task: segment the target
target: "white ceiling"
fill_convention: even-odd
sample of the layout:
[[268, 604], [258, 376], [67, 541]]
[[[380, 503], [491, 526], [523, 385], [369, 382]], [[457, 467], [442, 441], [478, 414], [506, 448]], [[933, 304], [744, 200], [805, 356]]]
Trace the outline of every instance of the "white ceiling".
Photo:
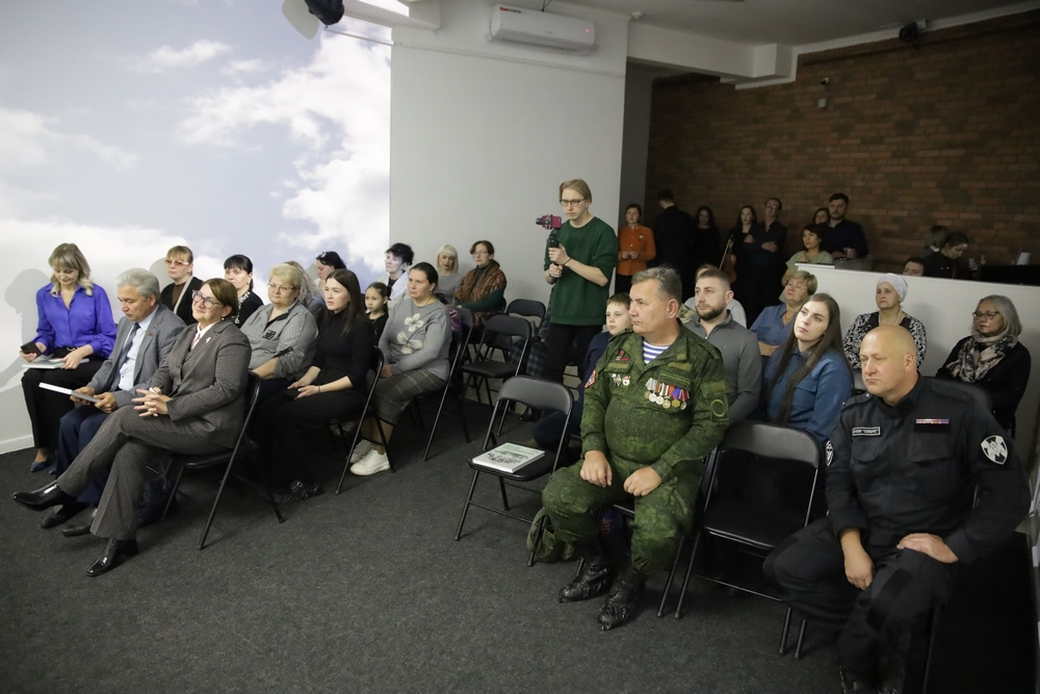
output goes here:
[[[627, 14], [637, 11], [643, 12], [642, 22], [740, 42], [800, 45], [858, 35], [899, 26], [923, 18], [932, 21], [973, 13], [988, 11], [1013, 4], [1007, 0], [664, 0], [566, 0], [571, 3]], [[541, 0], [508, 2], [508, 4], [541, 5]]]

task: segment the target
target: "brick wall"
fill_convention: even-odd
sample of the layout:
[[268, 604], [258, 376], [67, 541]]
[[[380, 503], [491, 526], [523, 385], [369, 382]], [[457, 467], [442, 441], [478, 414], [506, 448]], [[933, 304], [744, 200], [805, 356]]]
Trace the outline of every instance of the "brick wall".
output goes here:
[[[895, 40], [802, 56], [795, 83], [743, 90], [699, 77], [657, 80], [654, 87], [647, 183], [647, 210], [656, 210], [656, 190], [672, 187], [682, 207], [692, 212], [698, 204], [711, 204], [722, 228], [733, 226], [740, 204], [753, 204], [761, 216], [764, 199], [775, 194], [784, 200], [783, 218], [790, 228], [804, 223], [832, 192], [844, 191], [852, 198], [848, 218], [864, 224], [877, 270], [894, 269], [908, 256], [919, 254], [932, 223], [967, 232], [974, 242], [966, 256], [985, 255], [988, 263], [1012, 263], [1019, 249], [1031, 250], [1034, 262], [1040, 262], [1040, 11], [926, 34], [917, 49]], [[787, 243], [787, 255], [802, 247], [793, 228]], [[826, 110], [816, 107], [821, 96], [830, 99]], [[832, 81], [827, 89], [819, 83], [827, 76]]]

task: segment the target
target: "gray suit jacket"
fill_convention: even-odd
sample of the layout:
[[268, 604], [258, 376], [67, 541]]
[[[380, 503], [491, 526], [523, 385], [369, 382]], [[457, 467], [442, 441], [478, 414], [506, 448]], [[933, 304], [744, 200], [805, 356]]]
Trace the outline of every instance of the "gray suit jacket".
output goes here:
[[173, 397], [166, 405], [171, 421], [178, 423], [193, 419], [201, 424], [204, 438], [216, 445], [228, 448], [233, 447], [244, 417], [244, 402], [251, 351], [249, 342], [231, 320], [224, 320], [210, 328], [193, 351], [191, 345], [196, 333], [195, 326], [190, 326], [182, 332], [167, 356], [149, 382], [149, 387], [159, 387], [163, 393]]
[[[157, 304], [154, 314], [139, 349], [136, 360], [133, 377], [134, 386], [132, 391], [119, 390], [114, 392], [118, 408], [130, 405], [133, 397], [138, 397], [137, 388], [146, 388], [149, 381], [172, 347], [177, 337], [184, 328], [184, 323], [178, 316], [161, 304]], [[110, 357], [103, 363], [88, 385], [98, 393], [110, 392], [118, 386], [120, 364], [115, 363], [122, 353], [134, 323], [124, 317], [119, 323], [116, 341]]]

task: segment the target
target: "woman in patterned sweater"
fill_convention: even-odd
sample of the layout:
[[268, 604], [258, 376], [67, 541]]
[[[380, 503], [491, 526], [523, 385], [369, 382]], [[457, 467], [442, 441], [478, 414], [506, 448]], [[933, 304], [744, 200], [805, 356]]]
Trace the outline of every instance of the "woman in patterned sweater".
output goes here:
[[927, 340], [925, 326], [921, 321], [909, 315], [901, 308], [908, 291], [907, 281], [901, 276], [889, 273], [879, 279], [876, 286], [875, 300], [879, 310], [872, 313], [861, 314], [856, 317], [844, 339], [844, 351], [852, 369], [860, 369], [859, 351], [861, 342], [866, 333], [880, 325], [900, 325], [910, 332], [916, 345], [918, 369], [922, 368], [927, 348]]

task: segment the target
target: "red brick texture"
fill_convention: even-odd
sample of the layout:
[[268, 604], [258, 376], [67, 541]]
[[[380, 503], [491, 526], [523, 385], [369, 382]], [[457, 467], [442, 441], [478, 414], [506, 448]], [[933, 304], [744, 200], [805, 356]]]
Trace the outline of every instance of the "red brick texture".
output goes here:
[[[985, 255], [988, 263], [1011, 263], [1021, 248], [1032, 252], [1034, 263], [1040, 259], [1040, 11], [925, 34], [917, 49], [895, 40], [802, 56], [795, 83], [741, 90], [700, 77], [662, 79], [654, 84], [647, 182], [647, 210], [656, 210], [656, 190], [672, 187], [682, 207], [692, 212], [700, 204], [712, 205], [722, 229], [733, 226], [740, 204], [753, 204], [761, 217], [764, 199], [775, 194], [785, 202], [782, 217], [791, 229], [785, 254], [801, 249], [799, 229], [832, 192], [843, 191], [852, 198], [848, 218], [864, 224], [877, 270], [897, 269], [908, 256], [920, 254], [930, 226], [939, 223], [967, 233], [974, 242], [965, 256]], [[826, 97], [830, 105], [818, 109], [817, 100]]]

